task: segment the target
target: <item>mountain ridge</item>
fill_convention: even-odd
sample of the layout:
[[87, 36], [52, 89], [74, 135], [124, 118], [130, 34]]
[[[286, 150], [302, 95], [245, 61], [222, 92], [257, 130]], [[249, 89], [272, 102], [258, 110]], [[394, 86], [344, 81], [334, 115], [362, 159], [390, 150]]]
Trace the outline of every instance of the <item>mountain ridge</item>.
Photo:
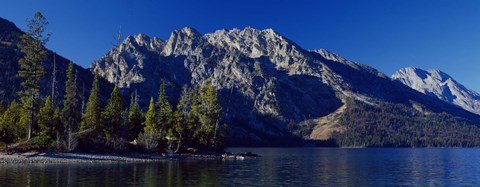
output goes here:
[[[157, 97], [161, 81], [167, 83], [167, 94], [171, 102], [175, 104], [183, 87], [199, 85], [209, 79], [217, 89], [220, 103], [223, 109], [222, 124], [228, 124], [230, 128], [229, 145], [260, 146], [317, 145], [366, 147], [373, 146], [408, 146], [412, 147], [439, 146], [480, 146], [479, 116], [432, 97], [427, 96], [391, 79], [374, 68], [348, 60], [336, 54], [323, 49], [315, 50], [305, 50], [294, 42], [271, 29], [257, 30], [250, 27], [243, 29], [221, 30], [203, 35], [194, 29], [189, 27], [172, 32], [167, 40], [140, 34], [129, 36], [117, 47], [110, 50], [100, 59], [91, 64], [90, 72], [78, 66], [80, 87], [85, 86], [84, 95], [88, 95], [93, 72], [98, 72], [102, 78], [102, 100], [106, 101], [113, 84], [122, 88], [124, 95], [136, 91], [143, 109], [147, 106], [149, 97]], [[0, 82], [0, 95], [3, 100], [8, 102], [17, 97], [16, 92], [21, 89], [19, 80], [15, 75], [18, 68], [18, 59], [22, 56], [15, 44], [22, 33], [13, 23], [0, 20], [0, 24], [10, 26], [0, 28], [1, 35], [0, 54], [1, 71]], [[68, 63], [67, 59], [57, 56], [59, 83], [58, 91], [62, 89], [65, 78], [64, 71]], [[48, 73], [41, 83], [43, 88], [42, 97], [49, 95], [51, 80]], [[52, 73], [51, 58], [45, 63], [47, 72]], [[55, 54], [49, 50], [49, 55]]]
[[407, 67], [399, 70], [392, 75], [392, 79], [400, 82], [422, 93], [432, 96], [436, 97], [442, 100], [460, 107], [471, 112], [478, 114], [480, 114], [480, 94], [474, 91], [467, 88], [463, 85], [459, 83], [449, 75], [439, 70], [433, 69], [425, 70], [413, 67]]
[[[476, 126], [479, 116], [455, 107], [434, 98], [427, 97], [400, 83], [391, 80], [388, 76], [369, 66], [350, 61], [340, 56], [323, 49], [317, 50], [305, 50], [295, 43], [271, 29], [257, 30], [250, 27], [243, 29], [224, 29], [202, 35], [190, 26], [174, 31], [167, 40], [158, 40], [158, 45], [150, 45], [152, 42], [147, 40], [135, 43], [149, 43], [150, 48], [138, 47], [130, 40], [118, 48], [112, 49], [102, 58], [92, 63], [91, 70], [100, 72], [102, 76], [111, 81], [116, 74], [121, 87], [139, 90], [144, 97], [155, 96], [161, 81], [167, 82], [171, 93], [179, 92], [180, 87], [200, 84], [209, 78], [219, 91], [220, 102], [225, 111], [224, 118], [226, 123], [231, 124], [231, 137], [245, 145], [257, 145], [262, 142], [280, 139], [293, 135], [305, 139], [329, 139], [348, 130], [342, 120], [346, 114], [337, 110], [350, 103], [344, 111], [352, 112], [348, 107], [367, 106], [354, 104], [360, 102], [372, 106], [379, 106], [400, 104], [412, 112], [425, 114], [446, 113], [453, 116], [459, 116], [471, 120], [470, 124]], [[171, 95], [173, 103], [178, 95]], [[328, 123], [332, 128], [322, 128]], [[351, 98], [354, 102], [346, 102]]]

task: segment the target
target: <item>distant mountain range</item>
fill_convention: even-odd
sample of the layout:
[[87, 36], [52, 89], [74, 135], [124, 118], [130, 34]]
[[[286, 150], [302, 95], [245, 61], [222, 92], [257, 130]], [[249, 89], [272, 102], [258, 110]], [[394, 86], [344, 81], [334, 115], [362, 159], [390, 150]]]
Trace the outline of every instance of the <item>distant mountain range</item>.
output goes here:
[[[140, 96], [142, 104], [145, 108], [150, 97], [157, 97], [160, 84], [165, 80], [170, 101], [176, 103], [182, 86], [194, 86], [210, 79], [218, 91], [223, 113], [223, 123], [228, 124], [230, 128], [229, 145], [270, 146], [303, 145], [374, 146], [480, 146], [480, 116], [433, 97], [420, 93], [368, 66], [350, 61], [326, 50], [305, 50], [295, 43], [271, 29], [259, 30], [248, 27], [244, 29], [220, 30], [203, 35], [192, 28], [186, 27], [172, 33], [167, 41], [141, 34], [127, 37], [121, 45], [108, 51], [102, 58], [92, 63], [90, 71], [98, 72], [105, 80], [122, 88], [125, 94], [135, 90]], [[7, 40], [0, 38], [2, 42], [0, 61], [13, 68], [1, 69], [3, 78], [15, 79], [16, 62], [21, 54], [15, 49], [15, 45], [5, 45], [3, 41], [16, 43], [18, 34]], [[1, 83], [0, 92], [14, 93], [20, 88], [17, 81], [15, 87]], [[81, 68], [77, 67], [84, 74], [86, 85], [90, 87], [92, 74]], [[6, 99], [13, 99], [15, 94], [4, 94]], [[0, 33], [11, 33], [4, 28], [0, 27]]]
[[442, 100], [447, 102], [458, 106], [473, 113], [480, 114], [480, 94], [467, 88], [455, 80], [447, 74], [438, 70], [430, 69], [432, 70], [423, 70], [418, 68], [410, 67], [401, 69], [392, 75], [392, 79], [399, 81], [404, 84], [422, 93], [436, 97]]

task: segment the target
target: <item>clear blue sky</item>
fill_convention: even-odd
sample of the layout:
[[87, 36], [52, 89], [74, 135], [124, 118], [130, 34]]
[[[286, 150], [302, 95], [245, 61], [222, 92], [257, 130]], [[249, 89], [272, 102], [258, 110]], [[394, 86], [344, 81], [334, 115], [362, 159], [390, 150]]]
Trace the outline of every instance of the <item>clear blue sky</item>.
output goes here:
[[201, 0], [178, 1], [174, 0], [2, 0], [0, 8], [0, 16], [16, 23], [21, 29], [25, 29], [25, 20], [32, 17], [35, 11], [41, 11], [50, 22], [47, 30], [53, 34], [51, 40], [48, 44], [49, 48], [87, 68], [93, 60], [98, 59], [110, 49], [115, 41], [113, 37], [120, 26], [124, 35], [132, 35], [142, 33], [167, 40], [172, 30], [188, 26], [194, 27], [202, 33], [208, 33], [220, 29], [242, 28], [249, 26], [259, 29], [272, 28], [286, 37], [296, 42], [305, 49], [313, 49], [324, 48], [353, 61], [369, 65], [389, 75], [401, 67], [413, 66], [425, 69], [435, 68], [446, 72], [471, 89], [480, 91], [480, 1], [474, 0], [457, 1], [435, 0], [373, 0], [363, 1], [333, 0], [329, 1], [315, 0], [245, 0], [237, 1], [217, 0], [213, 1]]

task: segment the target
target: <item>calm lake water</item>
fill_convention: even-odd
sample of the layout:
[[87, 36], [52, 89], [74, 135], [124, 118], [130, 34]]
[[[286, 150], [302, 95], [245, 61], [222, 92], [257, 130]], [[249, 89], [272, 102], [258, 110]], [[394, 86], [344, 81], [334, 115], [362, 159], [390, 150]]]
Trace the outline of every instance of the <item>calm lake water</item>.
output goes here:
[[168, 161], [156, 163], [114, 164], [36, 164], [0, 165], [0, 186], [76, 186], [226, 186], [399, 186], [480, 186], [480, 149], [410, 149], [406, 148], [396, 149], [385, 148], [355, 149], [329, 148], [235, 148], [228, 151], [237, 152], [249, 151], [262, 155], [262, 158], [231, 161], [209, 161], [205, 160], [187, 161]]

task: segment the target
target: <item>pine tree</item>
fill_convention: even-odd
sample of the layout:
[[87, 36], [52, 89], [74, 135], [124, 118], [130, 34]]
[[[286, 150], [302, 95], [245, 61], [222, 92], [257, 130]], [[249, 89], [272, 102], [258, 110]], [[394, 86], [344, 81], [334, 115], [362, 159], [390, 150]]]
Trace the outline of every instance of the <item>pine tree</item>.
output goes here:
[[142, 130], [143, 128], [143, 122], [145, 121], [145, 117], [138, 103], [136, 96], [132, 94], [131, 101], [129, 109], [128, 117], [128, 121], [129, 127], [127, 140], [131, 141], [135, 139]]
[[149, 107], [145, 116], [145, 125], [144, 132], [139, 134], [138, 140], [140, 145], [144, 146], [145, 149], [150, 151], [156, 149], [158, 145], [159, 141], [159, 134], [157, 118], [155, 107], [154, 99], [152, 98], [151, 97]]
[[200, 143], [209, 147], [214, 148], [217, 140], [217, 133], [219, 129], [220, 117], [221, 107], [218, 100], [217, 95], [216, 89], [212, 84], [210, 80], [207, 80], [204, 84], [200, 90], [200, 95], [202, 103], [201, 108], [200, 117], [201, 125], [202, 123], [201, 130]]
[[177, 152], [184, 145], [192, 144], [191, 143], [193, 140], [193, 128], [189, 127], [190, 115], [190, 110], [192, 103], [193, 98], [191, 93], [189, 89], [185, 86], [182, 90], [181, 96], [174, 113], [173, 128], [172, 134], [175, 138], [175, 142], [177, 146], [175, 152]]
[[198, 89], [200, 88], [196, 87], [198, 88], [191, 89], [190, 93], [191, 103], [189, 114], [189, 117], [187, 123], [187, 133], [192, 134], [191, 139], [190, 137], [190, 142], [193, 146], [197, 146], [200, 142], [201, 137], [203, 134], [201, 131], [200, 114], [201, 116], [201, 99], [199, 94], [198, 93]]
[[56, 123], [54, 117], [55, 110], [52, 103], [52, 97], [48, 96], [45, 101], [44, 105], [40, 110], [38, 118], [38, 122], [40, 129], [39, 137], [40, 136], [46, 137], [45, 138], [50, 141], [54, 139], [55, 137], [55, 131], [54, 127], [56, 126], [55, 123]]
[[117, 144], [114, 142], [118, 140], [118, 138], [122, 138], [120, 135], [121, 130], [122, 126], [122, 117], [121, 115], [124, 109], [124, 103], [123, 105], [122, 95], [118, 87], [115, 87], [111, 93], [109, 101], [102, 114], [103, 123], [105, 127], [105, 131], [104, 132], [107, 139], [107, 141], [115, 141], [112, 143]]
[[171, 127], [171, 125], [173, 122], [173, 110], [171, 105], [166, 94], [166, 84], [167, 83], [163, 82], [160, 87], [158, 103], [157, 104], [159, 109], [158, 116], [158, 122], [160, 126], [160, 133], [163, 134], [168, 132]]
[[144, 131], [149, 131], [158, 130], [157, 116], [155, 108], [154, 99], [152, 98], [150, 98], [150, 102], [149, 107], [145, 116], [145, 126]]
[[7, 152], [8, 144], [15, 142], [25, 135], [26, 133], [24, 124], [26, 123], [27, 119], [24, 115], [23, 109], [21, 105], [14, 100], [0, 117], [0, 141], [5, 144], [5, 149]]
[[76, 131], [79, 122], [81, 118], [80, 107], [79, 100], [77, 94], [76, 77], [73, 68], [74, 66], [72, 62], [70, 62], [67, 71], [66, 91], [63, 102], [64, 103], [63, 112], [62, 110], [64, 124], [66, 125], [67, 135], [67, 150], [70, 151], [74, 149], [76, 145], [76, 140], [74, 136], [74, 131]]
[[31, 138], [33, 129], [36, 125], [36, 120], [38, 112], [38, 101], [40, 89], [39, 80], [45, 73], [42, 62], [46, 59], [47, 52], [44, 46], [49, 39], [49, 34], [45, 35], [44, 33], [48, 22], [44, 16], [40, 12], [36, 12], [33, 19], [29, 20], [27, 24], [28, 28], [27, 32], [21, 36], [21, 41], [18, 46], [25, 55], [24, 57], [19, 60], [20, 67], [17, 76], [25, 79], [21, 84], [24, 88], [24, 90], [19, 92], [23, 106], [30, 116], [27, 129], [28, 129], [27, 137], [28, 141]]
[[54, 114], [53, 119], [54, 117], [53, 123], [54, 121], [53, 127], [55, 132], [55, 136], [56, 140], [55, 139], [56, 148], [59, 149], [61, 148], [61, 136], [62, 132], [65, 132], [65, 129], [62, 123], [62, 118], [61, 113], [59, 107], [55, 108]]
[[169, 131], [169, 136], [171, 137], [169, 140], [169, 149], [174, 152], [178, 152], [184, 143], [185, 132], [186, 126], [186, 121], [184, 117], [180, 111], [175, 111], [174, 113], [174, 117], [172, 127]]
[[99, 77], [98, 73], [95, 73], [91, 92], [87, 103], [84, 117], [83, 117], [80, 130], [83, 130], [92, 129], [94, 133], [95, 134], [102, 130], [101, 125], [101, 119], [102, 105], [99, 96], [100, 89], [99, 84]]
[[59, 145], [60, 132], [64, 129], [62, 127], [60, 113], [58, 109], [59, 108], [54, 108], [53, 103], [53, 99], [49, 96], [48, 96], [45, 101], [45, 102], [44, 106], [40, 109], [38, 121], [40, 129], [40, 131], [39, 135], [49, 141], [50, 142], [44, 142], [50, 145], [53, 141], [55, 142], [58, 147]]

